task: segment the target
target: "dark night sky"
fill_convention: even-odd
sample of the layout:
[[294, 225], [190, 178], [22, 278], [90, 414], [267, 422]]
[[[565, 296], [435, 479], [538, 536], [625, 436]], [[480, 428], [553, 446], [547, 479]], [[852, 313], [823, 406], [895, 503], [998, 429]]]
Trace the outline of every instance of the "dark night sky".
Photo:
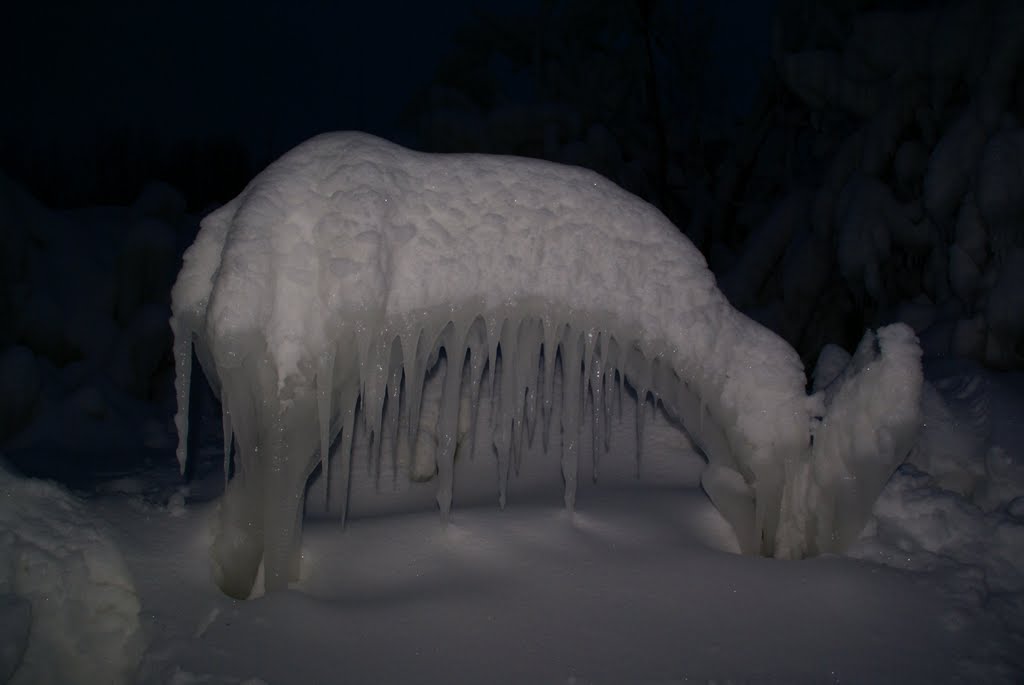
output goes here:
[[[0, 149], [7, 172], [19, 177], [18, 165], [10, 163], [12, 145], [36, 164], [71, 165], [81, 156], [83, 173], [88, 175], [90, 148], [119, 131], [133, 131], [170, 146], [187, 139], [225, 138], [241, 143], [259, 166], [306, 138], [326, 130], [361, 129], [415, 145], [415, 139], [397, 123], [401, 111], [417, 91], [429, 83], [441, 59], [452, 50], [454, 32], [480, 8], [500, 13], [536, 9], [538, 0], [510, 4], [499, 0], [459, 0], [437, 3], [371, 3], [336, 3], [299, 0], [287, 3], [205, 2], [145, 3], [117, 0], [100, 3], [54, 2], [21, 5], [0, 28], [6, 106], [0, 109]], [[713, 45], [726, 82], [721, 84], [727, 100], [739, 111], [747, 103], [769, 46], [774, 1], [733, 0], [710, 4], [718, 30]]]

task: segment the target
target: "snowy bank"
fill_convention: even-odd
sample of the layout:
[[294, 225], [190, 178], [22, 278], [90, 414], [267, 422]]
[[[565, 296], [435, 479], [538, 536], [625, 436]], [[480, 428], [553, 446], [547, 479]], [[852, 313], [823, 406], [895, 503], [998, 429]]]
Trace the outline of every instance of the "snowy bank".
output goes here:
[[[296, 574], [306, 481], [317, 467], [345, 512], [354, 422], [360, 417], [379, 455], [385, 442], [397, 460], [404, 439], [416, 446], [424, 381], [431, 373], [444, 378], [433, 446], [412, 456], [418, 473], [437, 476], [437, 503], [446, 518], [452, 501], [453, 465], [460, 432], [474, 435], [485, 376], [496, 401], [493, 438], [502, 506], [510, 467], [539, 424], [547, 446], [557, 377], [561, 388], [561, 458], [566, 507], [573, 508], [579, 467], [578, 436], [588, 419], [595, 436], [606, 431], [610, 393], [628, 383], [643, 406], [650, 396], [680, 422], [710, 462], [702, 485], [736, 531], [743, 551], [790, 557], [844, 548], [859, 531], [881, 486], [914, 443], [921, 377], [917, 340], [904, 325], [869, 333], [848, 368], [825, 394], [807, 397], [801, 361], [785, 342], [729, 305], [697, 249], [656, 209], [591, 171], [533, 160], [485, 155], [433, 155], [416, 153], [365, 134], [335, 132], [304, 143], [263, 171], [239, 197], [204, 219], [172, 292], [178, 398], [179, 462], [185, 467], [193, 347], [223, 406], [225, 477], [234, 443], [236, 474], [227, 487], [214, 554], [218, 584], [232, 596], [248, 597], [262, 559], [268, 589], [282, 589]], [[340, 458], [332, 469], [329, 447], [341, 436]], [[469, 415], [460, 429], [461, 397], [469, 395]], [[639, 440], [646, 411], [636, 412]]]
[[139, 601], [131, 578], [106, 526], [81, 502], [53, 483], [17, 477], [0, 464], [0, 655], [0, 679], [14, 685], [76, 683], [130, 683], [143, 652], [144, 642], [139, 626]]

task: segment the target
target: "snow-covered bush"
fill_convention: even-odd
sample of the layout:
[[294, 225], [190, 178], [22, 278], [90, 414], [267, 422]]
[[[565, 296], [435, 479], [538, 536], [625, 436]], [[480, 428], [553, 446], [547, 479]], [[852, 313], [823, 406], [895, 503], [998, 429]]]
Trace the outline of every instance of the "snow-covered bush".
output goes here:
[[106, 207], [60, 211], [45, 209], [19, 186], [0, 175], [0, 222], [5, 236], [0, 256], [6, 268], [0, 270], [0, 315], [8, 323], [0, 328], [0, 440], [11, 458], [31, 473], [33, 456], [40, 447], [61, 447], [60, 458], [75, 462], [76, 469], [89, 469], [90, 465], [67, 455], [146, 447], [155, 441], [140, 427], [161, 423], [170, 428], [165, 411], [153, 401], [170, 401], [171, 337], [167, 322], [170, 290], [182, 244], [193, 235], [195, 223], [181, 211], [180, 197], [168, 186], [152, 184], [134, 208]]
[[[231, 596], [248, 597], [262, 559], [267, 589], [282, 589], [297, 572], [306, 481], [317, 466], [335, 497], [347, 498], [354, 424], [361, 420], [380, 458], [380, 445], [399, 446], [398, 431], [407, 431], [409, 444], [430, 450], [412, 459], [417, 477], [437, 472], [437, 503], [446, 518], [452, 502], [454, 461], [464, 394], [472, 406], [467, 430], [474, 436], [481, 385], [489, 377], [500, 503], [504, 504], [511, 464], [540, 423], [548, 436], [556, 387], [561, 388], [561, 460], [567, 508], [575, 503], [579, 431], [590, 420], [595, 454], [607, 448], [608, 396], [627, 383], [644, 407], [649, 394], [680, 422], [709, 460], [702, 485], [736, 531], [743, 552], [795, 557], [842, 548], [856, 537], [886, 479], [909, 451], [918, 426], [920, 351], [911, 329], [897, 324], [867, 335], [853, 358], [823, 392], [807, 397], [801, 360], [785, 342], [729, 305], [695, 247], [653, 207], [591, 171], [523, 158], [415, 153], [365, 134], [339, 133], [314, 137], [271, 165], [239, 197], [205, 218], [172, 292], [178, 400], [179, 461], [185, 467], [193, 348], [224, 409], [225, 471], [234, 441], [236, 474], [227, 487], [213, 550], [217, 583]], [[432, 439], [417, 443], [424, 377], [441, 364], [444, 383]], [[329, 447], [341, 436], [340, 457], [332, 468]], [[647, 411], [636, 411], [639, 438]]]

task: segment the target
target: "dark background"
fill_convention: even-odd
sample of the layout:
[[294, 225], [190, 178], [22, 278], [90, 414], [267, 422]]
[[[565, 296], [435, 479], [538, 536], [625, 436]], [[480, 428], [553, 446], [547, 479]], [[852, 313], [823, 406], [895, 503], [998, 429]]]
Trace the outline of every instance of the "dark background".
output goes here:
[[[545, 61], [570, 62], [556, 45], [565, 40], [602, 42], [609, 58], [625, 46], [621, 37], [601, 33], [637, 33], [644, 18], [673, 23], [652, 28], [664, 44], [655, 50], [660, 78], [675, 82], [678, 58], [694, 55], [705, 75], [714, 102], [689, 102], [691, 112], [715, 105], [735, 119], [748, 108], [762, 68], [768, 57], [774, 1], [625, 3], [454, 1], [437, 3], [217, 2], [138, 3], [126, 1], [94, 3], [64, 2], [22, 3], [4, 19], [2, 33], [5, 94], [0, 149], [2, 167], [48, 205], [64, 207], [131, 202], [148, 178], [161, 178], [184, 191], [193, 210], [227, 199], [270, 161], [311, 135], [330, 130], [363, 130], [416, 147], [445, 147], [445, 140], [427, 139], [422, 124], [438, 86], [467, 86], [485, 79], [514, 103], [555, 102], [570, 93], [535, 89], [534, 55], [525, 55], [525, 65], [508, 62], [503, 41], [533, 42]], [[580, 111], [599, 101], [600, 93], [566, 103]], [[622, 79], [645, 80], [645, 64], [621, 72]], [[686, 112], [666, 111], [666, 117], [691, 116]], [[683, 38], [696, 38], [696, 45], [682, 45]], [[588, 55], [581, 52], [579, 66], [585, 66]]]
[[202, 214], [233, 197], [267, 164], [294, 145], [324, 130], [361, 129], [421, 150], [519, 154], [590, 167], [659, 207], [702, 251], [731, 303], [793, 344], [810, 372], [825, 344], [853, 349], [867, 328], [904, 320], [917, 331], [928, 363], [956, 356], [998, 369], [1024, 369], [1024, 172], [1014, 162], [1024, 157], [1024, 42], [1013, 2], [666, 0], [602, 3], [589, 0], [463, 1], [443, 3], [183, 2], [44, 2], [7, 9], [0, 24], [0, 233], [0, 448], [23, 463], [41, 463], [40, 445], [131, 458], [141, 443], [166, 456], [174, 440], [169, 290]]

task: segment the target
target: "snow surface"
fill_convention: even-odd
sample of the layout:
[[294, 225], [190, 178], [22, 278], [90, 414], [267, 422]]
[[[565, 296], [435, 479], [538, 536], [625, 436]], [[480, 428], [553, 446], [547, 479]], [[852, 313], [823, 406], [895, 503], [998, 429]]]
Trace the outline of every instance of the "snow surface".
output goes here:
[[[460, 432], [475, 437], [484, 372], [497, 402], [493, 440], [498, 462], [499, 503], [504, 507], [509, 469], [541, 420], [547, 447], [557, 368], [561, 392], [561, 460], [567, 509], [574, 506], [579, 466], [578, 435], [588, 417], [597, 436], [606, 430], [610, 382], [628, 382], [644, 405], [649, 393], [683, 424], [710, 461], [702, 485], [737, 531], [743, 551], [791, 557], [844, 548], [858, 533], [880, 488], [914, 442], [920, 382], [919, 347], [908, 327], [894, 326], [868, 335], [836, 390], [808, 398], [800, 358], [783, 340], [734, 309], [718, 289], [700, 253], [656, 209], [591, 171], [518, 157], [420, 154], [362, 133], [333, 133], [316, 137], [289, 152], [254, 179], [240, 196], [204, 219], [172, 292], [178, 396], [179, 461], [185, 469], [192, 344], [224, 407], [225, 477], [235, 441], [238, 472], [229, 485], [214, 551], [219, 586], [234, 597], [248, 596], [262, 560], [268, 588], [281, 589], [298, 574], [298, 549], [307, 480], [317, 465], [344, 510], [348, 492], [349, 454], [357, 408], [379, 451], [386, 441], [397, 456], [404, 432], [418, 446], [422, 384], [444, 355], [444, 381], [428, 464], [413, 469], [424, 478], [437, 473], [437, 503], [447, 519], [453, 498], [455, 456]], [[341, 482], [330, 481], [329, 446], [341, 434]], [[462, 396], [470, 402], [468, 425], [459, 431]], [[637, 411], [637, 435], [642, 436], [645, 411]]]

